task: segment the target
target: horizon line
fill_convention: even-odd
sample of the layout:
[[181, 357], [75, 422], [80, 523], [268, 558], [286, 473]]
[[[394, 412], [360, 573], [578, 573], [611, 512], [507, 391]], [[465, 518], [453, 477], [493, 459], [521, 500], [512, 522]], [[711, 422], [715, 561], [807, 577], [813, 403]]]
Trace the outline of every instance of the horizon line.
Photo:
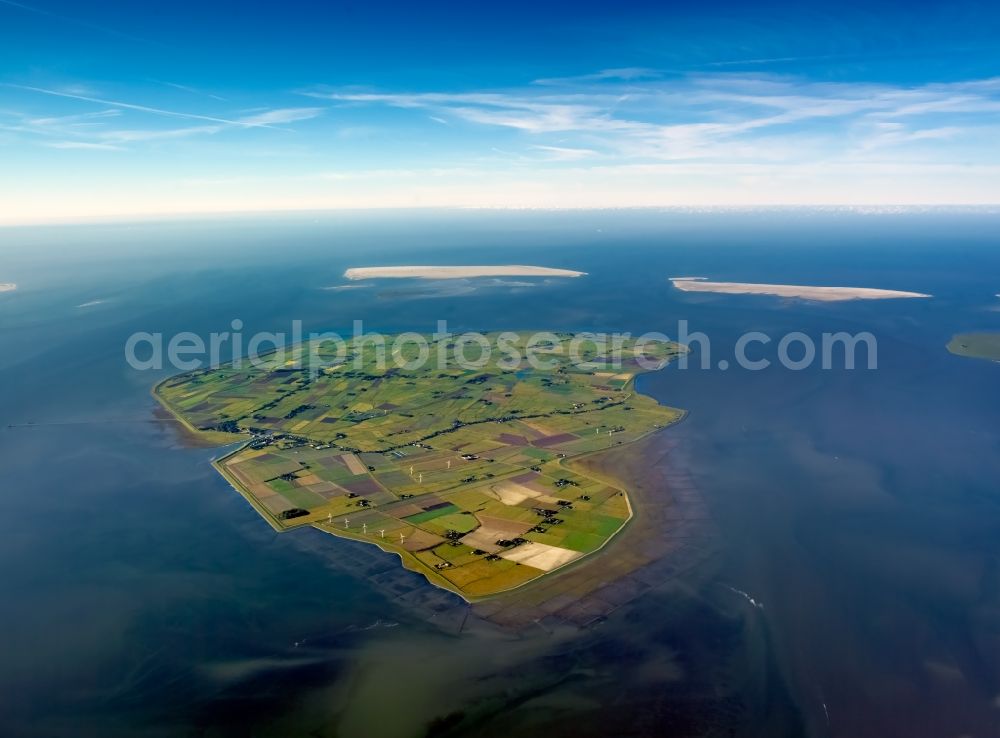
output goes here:
[[862, 214], [894, 214], [938, 211], [1000, 213], [1000, 201], [993, 203], [841, 203], [709, 204], [578, 206], [452, 205], [384, 205], [295, 208], [172, 211], [89, 215], [75, 215], [57, 216], [46, 219], [0, 220], [0, 229], [47, 226], [119, 224], [141, 222], [173, 221], [286, 216], [323, 215], [376, 212], [504, 212], [608, 212], [631, 211], [664, 212], [724, 212], [784, 211], [851, 212]]

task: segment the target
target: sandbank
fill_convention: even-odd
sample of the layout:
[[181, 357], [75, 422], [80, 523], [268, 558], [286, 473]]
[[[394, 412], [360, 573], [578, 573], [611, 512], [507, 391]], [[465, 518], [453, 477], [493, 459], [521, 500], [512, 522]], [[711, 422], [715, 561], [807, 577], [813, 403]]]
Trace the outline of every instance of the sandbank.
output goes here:
[[584, 276], [585, 272], [564, 269], [521, 265], [498, 265], [496, 266], [398, 266], [350, 268], [345, 271], [344, 278], [351, 280], [357, 280], [381, 278], [460, 279], [464, 278], [487, 277], [529, 276], [570, 278]]
[[683, 277], [670, 279], [674, 287], [685, 292], [704, 292], [730, 294], [750, 294], [765, 295], [821, 301], [871, 300], [909, 298], [928, 298], [932, 295], [914, 292], [871, 288], [744, 283], [708, 281], [702, 278]]

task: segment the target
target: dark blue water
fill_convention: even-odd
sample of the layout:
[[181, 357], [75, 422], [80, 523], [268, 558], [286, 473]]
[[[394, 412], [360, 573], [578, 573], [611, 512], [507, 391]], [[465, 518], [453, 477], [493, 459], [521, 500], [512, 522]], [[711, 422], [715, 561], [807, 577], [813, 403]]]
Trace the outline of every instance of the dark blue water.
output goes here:
[[[5, 588], [0, 615], [0, 732], [11, 735], [427, 735], [633, 735], [990, 736], [1000, 728], [1000, 365], [950, 356], [943, 347], [953, 332], [1000, 329], [1000, 217], [980, 214], [851, 215], [826, 213], [696, 214], [578, 213], [571, 214], [404, 213], [0, 230], [0, 282], [17, 282], [18, 291], [0, 295], [0, 569]], [[260, 330], [348, 330], [356, 318], [373, 330], [432, 330], [441, 318], [454, 330], [523, 328], [677, 332], [680, 319], [712, 338], [711, 370], [669, 368], [639, 384], [663, 402], [691, 410], [688, 419], [653, 442], [677, 446], [670, 459], [691, 474], [710, 511], [712, 539], [701, 564], [584, 632], [550, 637], [447, 630], [370, 579], [351, 544], [306, 531], [277, 537], [207, 464], [218, 449], [193, 448], [156, 416], [148, 388], [168, 372], [137, 372], [124, 363], [123, 344], [132, 332], [224, 331], [238, 317], [247, 335]], [[877, 370], [719, 370], [716, 366], [748, 329], [772, 334], [870, 331], [878, 340]], [[346, 267], [414, 263], [523, 263], [585, 270], [588, 278], [530, 287], [499, 285], [462, 289], [396, 284], [329, 292]], [[681, 274], [736, 281], [866, 286], [932, 293], [935, 299], [819, 305], [768, 298], [678, 293], [666, 279]]]

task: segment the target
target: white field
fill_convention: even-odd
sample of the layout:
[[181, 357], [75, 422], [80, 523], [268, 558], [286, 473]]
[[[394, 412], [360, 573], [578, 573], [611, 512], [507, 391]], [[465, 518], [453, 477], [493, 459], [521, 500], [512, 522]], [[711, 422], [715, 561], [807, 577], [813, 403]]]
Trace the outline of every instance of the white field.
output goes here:
[[510, 481], [506, 481], [493, 486], [491, 489], [492, 493], [502, 502], [507, 505], [511, 506], [519, 504], [524, 501], [530, 499], [553, 504], [558, 502], [558, 498], [543, 493], [526, 486]]
[[367, 467], [352, 453], [341, 455], [341, 458], [345, 463], [350, 471], [355, 475], [367, 474]]
[[757, 294], [828, 302], [852, 300], [869, 300], [911, 298], [928, 298], [932, 295], [914, 292], [870, 288], [765, 284], [708, 281], [703, 278], [689, 277], [670, 278], [675, 288], [687, 292], [702, 292], [732, 294]]
[[385, 278], [457, 279], [481, 277], [524, 277], [528, 276], [569, 278], [582, 276], [587, 273], [573, 270], [523, 265], [502, 265], [498, 266], [403, 266], [350, 268], [345, 271], [344, 277], [350, 280]]
[[4, 292], [16, 290], [17, 286], [15, 283], [0, 283], [0, 292]]
[[516, 505], [526, 500], [540, 497], [542, 493], [515, 482], [505, 481], [493, 486], [492, 489], [501, 502], [511, 506]]
[[498, 555], [502, 558], [539, 569], [548, 572], [579, 558], [584, 554], [580, 552], [537, 542], [530, 542]]

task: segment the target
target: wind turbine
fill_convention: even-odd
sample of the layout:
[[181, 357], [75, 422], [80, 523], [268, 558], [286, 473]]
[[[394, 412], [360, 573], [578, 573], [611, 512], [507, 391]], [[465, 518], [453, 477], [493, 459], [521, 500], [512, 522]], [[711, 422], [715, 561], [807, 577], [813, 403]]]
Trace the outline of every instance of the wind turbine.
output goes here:
[[367, 532], [367, 524], [365, 523], [363, 523], [363, 533], [366, 534]]
[[345, 518], [344, 521], [344, 526], [346, 530], [349, 526], [349, 520]]

